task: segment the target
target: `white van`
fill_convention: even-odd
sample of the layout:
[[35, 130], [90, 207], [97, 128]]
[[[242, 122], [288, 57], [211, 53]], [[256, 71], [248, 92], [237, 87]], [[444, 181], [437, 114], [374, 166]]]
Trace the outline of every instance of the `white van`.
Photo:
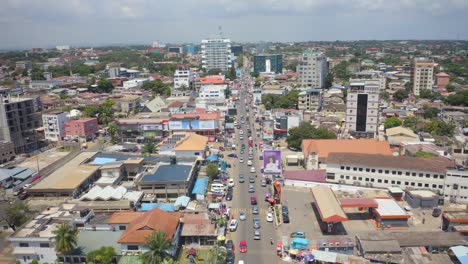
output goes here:
[[221, 193], [225, 191], [225, 187], [224, 184], [218, 183], [213, 183], [211, 186], [211, 192], [217, 193]]

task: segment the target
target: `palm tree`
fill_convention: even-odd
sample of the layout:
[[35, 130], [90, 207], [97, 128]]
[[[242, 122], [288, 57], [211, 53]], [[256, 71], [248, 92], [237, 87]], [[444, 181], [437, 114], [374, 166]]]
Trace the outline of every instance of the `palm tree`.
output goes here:
[[164, 264], [180, 264], [180, 262], [172, 259], [166, 259], [161, 263]]
[[171, 239], [169, 239], [165, 233], [161, 231], [155, 231], [150, 235], [146, 238], [146, 242], [145, 247], [149, 248], [149, 251], [144, 253], [142, 256], [145, 264], [154, 264], [163, 262], [165, 260], [171, 259], [172, 257], [169, 252], [171, 250], [175, 248], [171, 243]]
[[149, 141], [147, 141], [144, 145], [142, 149], [142, 153], [144, 154], [148, 154], [149, 155], [154, 152], [155, 152], [156, 147], [154, 143], [155, 142]]
[[118, 139], [118, 127], [116, 123], [114, 122], [110, 122], [107, 128], [107, 129], [108, 132], [111, 136], [113, 143], [116, 143]]
[[65, 254], [69, 253], [76, 247], [77, 243], [77, 239], [78, 230], [74, 227], [68, 222], [64, 222], [57, 226], [55, 230], [53, 230], [54, 237], [55, 241], [55, 249], [58, 253]]

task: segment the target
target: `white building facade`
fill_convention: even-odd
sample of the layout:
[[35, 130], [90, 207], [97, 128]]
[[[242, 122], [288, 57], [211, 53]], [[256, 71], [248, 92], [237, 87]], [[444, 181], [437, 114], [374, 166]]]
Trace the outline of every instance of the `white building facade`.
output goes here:
[[433, 77], [434, 75], [434, 62], [430, 60], [423, 58], [418, 58], [414, 60], [413, 75], [413, 91], [414, 95], [419, 96], [421, 91], [426, 89], [431, 90], [434, 83]]
[[311, 50], [305, 50], [302, 56], [302, 59], [298, 66], [297, 65], [298, 80], [299, 85], [303, 87], [318, 88], [325, 88], [325, 81], [328, 70], [327, 61], [324, 53]]
[[225, 92], [227, 88], [227, 84], [223, 84], [225, 85], [204, 85], [200, 88], [199, 95], [200, 98], [218, 98], [225, 99], [226, 97]]
[[192, 70], [188, 67], [180, 67], [175, 71], [174, 76], [174, 89], [180, 89], [184, 87], [186, 88], [184, 89], [191, 89], [194, 78], [194, 76]]
[[463, 170], [457, 170], [453, 169], [447, 171], [446, 175], [446, 179], [444, 193], [444, 199], [453, 203], [457, 203], [468, 204], [468, 171]]
[[211, 38], [209, 39], [203, 39], [201, 42], [202, 66], [205, 70], [218, 69], [222, 71], [227, 71], [231, 66], [232, 58], [233, 56], [231, 52], [231, 43], [230, 39], [222, 38]]
[[352, 135], [357, 135], [361, 137], [367, 137], [371, 138], [375, 137], [378, 129], [379, 115], [379, 87], [366, 85], [365, 82], [353, 82], [355, 83], [350, 83], [350, 85], [347, 97], [346, 122], [346, 130]]
[[56, 113], [51, 113], [43, 114], [42, 117], [44, 129], [45, 138], [46, 140], [55, 141], [62, 141], [65, 136], [65, 127], [64, 123], [69, 120], [68, 113], [66, 112], [54, 112]]

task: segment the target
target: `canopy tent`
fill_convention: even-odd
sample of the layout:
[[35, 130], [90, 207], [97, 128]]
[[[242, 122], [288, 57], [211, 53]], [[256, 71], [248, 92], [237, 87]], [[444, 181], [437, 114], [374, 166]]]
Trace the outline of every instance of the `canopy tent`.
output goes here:
[[294, 238], [291, 243], [291, 247], [295, 249], [301, 249], [303, 250], [307, 249], [309, 244], [309, 240], [304, 238]]
[[187, 207], [189, 202], [190, 202], [190, 198], [186, 196], [181, 196], [177, 198], [174, 204], [174, 207], [179, 207], [179, 206], [183, 207]]

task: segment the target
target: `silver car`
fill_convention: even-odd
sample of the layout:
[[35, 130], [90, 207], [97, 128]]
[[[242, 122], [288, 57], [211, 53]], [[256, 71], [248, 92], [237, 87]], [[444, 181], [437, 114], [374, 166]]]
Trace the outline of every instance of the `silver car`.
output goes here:
[[248, 192], [250, 193], [254, 193], [255, 191], [254, 187], [251, 183], [249, 186]]
[[254, 240], [260, 240], [261, 239], [261, 235], [260, 230], [254, 230]]

